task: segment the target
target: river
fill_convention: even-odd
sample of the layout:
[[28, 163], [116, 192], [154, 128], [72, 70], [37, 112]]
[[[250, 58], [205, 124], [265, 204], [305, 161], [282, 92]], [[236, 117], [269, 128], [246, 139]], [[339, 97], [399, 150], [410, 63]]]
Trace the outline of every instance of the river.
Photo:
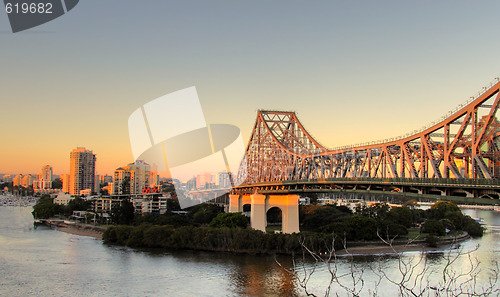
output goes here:
[[[273, 256], [232, 255], [232, 254], [189, 251], [160, 252], [156, 251], [139, 251], [123, 247], [110, 246], [103, 244], [101, 240], [59, 232], [44, 226], [34, 228], [31, 213], [31, 207], [9, 207], [0, 207], [0, 296], [298, 296], [305, 295], [295, 279], [277, 265]], [[487, 272], [500, 257], [500, 231], [488, 231], [483, 238], [470, 240], [461, 245], [468, 251], [477, 244], [481, 245], [473, 254], [480, 262], [480, 268], [484, 271], [479, 279], [483, 281], [487, 279]], [[376, 275], [369, 268], [380, 267], [391, 275], [397, 275], [398, 260], [394, 257], [380, 257], [368, 256], [354, 259], [357, 269], [364, 269], [363, 279], [364, 283], [363, 296], [375, 288]], [[310, 289], [321, 295], [328, 283], [329, 275], [326, 265], [319, 265], [308, 284]], [[482, 210], [463, 210], [469, 215], [482, 218], [494, 230], [500, 226], [500, 213]], [[425, 256], [431, 266], [440, 268], [446, 259], [442, 253]], [[349, 272], [351, 266], [347, 258], [343, 258], [338, 261], [339, 271]], [[387, 296], [387, 292], [394, 291], [389, 284], [383, 282], [377, 287], [380, 295]], [[291, 265], [290, 257], [282, 256], [277, 259], [287, 268]], [[409, 253], [404, 259], [419, 259], [420, 253]], [[308, 269], [314, 268], [314, 262], [307, 261], [304, 266]], [[346, 292], [339, 289], [340, 296], [344, 296]], [[466, 257], [460, 257], [459, 262], [464, 262]]]

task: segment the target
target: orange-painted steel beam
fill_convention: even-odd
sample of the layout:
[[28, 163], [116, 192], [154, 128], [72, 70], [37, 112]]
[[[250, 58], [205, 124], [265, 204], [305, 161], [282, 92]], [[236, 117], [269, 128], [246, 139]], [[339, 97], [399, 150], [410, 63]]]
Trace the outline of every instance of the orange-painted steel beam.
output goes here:
[[498, 79], [478, 96], [442, 118], [430, 126], [398, 138], [332, 149], [327, 149], [312, 137], [299, 120], [294, 112], [272, 111], [259, 110], [251, 137], [246, 150], [246, 163], [247, 169], [246, 184], [281, 181], [326, 178], [368, 177], [375, 178], [474, 178], [485, 179], [500, 178], [500, 122], [497, 117], [500, 101], [500, 83]]

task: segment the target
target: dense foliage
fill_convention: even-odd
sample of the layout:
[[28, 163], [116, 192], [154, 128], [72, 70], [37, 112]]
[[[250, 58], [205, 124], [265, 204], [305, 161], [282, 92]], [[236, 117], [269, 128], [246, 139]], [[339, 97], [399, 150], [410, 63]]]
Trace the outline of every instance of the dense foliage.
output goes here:
[[249, 221], [247, 217], [240, 213], [219, 213], [211, 222], [209, 225], [210, 227], [219, 228], [234, 228], [238, 227], [241, 228], [245, 228], [249, 225]]
[[63, 184], [62, 183], [62, 179], [60, 178], [56, 178], [52, 183], [52, 189], [62, 189]]
[[391, 207], [384, 203], [378, 203], [374, 205], [358, 205], [353, 212], [343, 206], [329, 205], [325, 206], [317, 205], [302, 206], [300, 210], [301, 230], [306, 230], [318, 232], [331, 233], [350, 241], [369, 240], [374, 240], [378, 238], [377, 231], [380, 236], [392, 238], [408, 234], [408, 228], [415, 226], [425, 221], [421, 231], [432, 235], [443, 236], [448, 231], [456, 231], [463, 230], [474, 236], [482, 236], [483, 230], [481, 225], [468, 216], [462, 214], [461, 210], [453, 203], [446, 201], [438, 201], [427, 211], [416, 209], [416, 201], [408, 201], [403, 207]]
[[135, 210], [133, 204], [130, 200], [126, 199], [122, 201], [118, 207], [114, 207], [111, 212], [111, 218], [113, 223], [118, 224], [132, 224], [134, 220], [134, 216]]
[[191, 208], [184, 215], [168, 212], [162, 215], [135, 215], [132, 225], [125, 226], [121, 225], [109, 227], [102, 236], [106, 243], [125, 245], [144, 248], [167, 248], [259, 253], [291, 253], [301, 251], [299, 238], [303, 238], [308, 246], [320, 251], [330, 245], [334, 236], [337, 249], [343, 248], [343, 241], [377, 240], [379, 235], [392, 238], [408, 234], [408, 229], [425, 219], [421, 232], [429, 234], [427, 238], [427, 245], [434, 246], [439, 242], [437, 236], [445, 235], [447, 230], [465, 230], [474, 236], [482, 236], [482, 227], [470, 217], [463, 215], [456, 205], [448, 202], [438, 202], [431, 209], [424, 211], [417, 209], [411, 205], [391, 208], [386, 204], [377, 204], [373, 206], [358, 206], [354, 212], [345, 207], [332, 205], [327, 206], [311, 205], [300, 207], [300, 217], [303, 223], [300, 234], [276, 234], [266, 233], [248, 228], [249, 219], [240, 213], [225, 213], [218, 206], [201, 204]]
[[[219, 214], [224, 212], [223, 207], [211, 204], [203, 203], [192, 207], [188, 208], [186, 214], [179, 214], [175, 212], [181, 209], [175, 206], [173, 210], [167, 207], [168, 211], [164, 214], [135, 214], [133, 221], [133, 225], [140, 225], [146, 223], [157, 225], [171, 225], [176, 227], [185, 226], [206, 226]], [[173, 199], [168, 199], [167, 202], [178, 206], [178, 203], [171, 201]]]
[[33, 208], [34, 209], [32, 213], [35, 218], [41, 219], [45, 219], [59, 215], [70, 216], [74, 211], [79, 210], [86, 211], [90, 206], [90, 201], [79, 198], [76, 198], [70, 201], [67, 206], [59, 205], [53, 203], [53, 199], [48, 195], [42, 195], [38, 202]]
[[354, 213], [345, 206], [328, 205], [324, 206], [320, 205], [311, 205], [301, 207], [300, 216], [302, 224], [301, 229], [318, 232], [331, 233], [350, 241], [369, 240], [376, 240], [378, 237], [377, 232], [383, 236], [397, 237], [408, 234], [407, 228], [411, 227], [414, 223], [413, 209], [411, 210], [405, 206], [389, 208], [388, 204], [379, 203], [372, 206], [359, 205], [355, 209]]
[[53, 199], [48, 195], [43, 195], [39, 200], [37, 204], [33, 207], [33, 211], [32, 213], [34, 217], [35, 218], [42, 219], [46, 219], [54, 216], [63, 212], [63, 208], [61, 205], [55, 204], [53, 203]]
[[[250, 229], [234, 228], [218, 228], [187, 226], [178, 227], [143, 224], [139, 226], [111, 226], [103, 233], [103, 240], [107, 243], [125, 245], [132, 247], [151, 248], [188, 249], [215, 251], [258, 253], [284, 253], [288, 254], [302, 251], [300, 243], [300, 239], [304, 240], [305, 245], [315, 251], [325, 251], [331, 244], [333, 239], [331, 234], [314, 233], [288, 234], [272, 234]], [[340, 242], [336, 240], [336, 247], [341, 248]]]
[[423, 226], [423, 232], [429, 233], [435, 235], [444, 235], [447, 229], [452, 231], [459, 230], [463, 230], [467, 232], [472, 236], [483, 236], [483, 229], [480, 224], [469, 216], [463, 214], [456, 204], [448, 201], [437, 201], [428, 211], [428, 218]]

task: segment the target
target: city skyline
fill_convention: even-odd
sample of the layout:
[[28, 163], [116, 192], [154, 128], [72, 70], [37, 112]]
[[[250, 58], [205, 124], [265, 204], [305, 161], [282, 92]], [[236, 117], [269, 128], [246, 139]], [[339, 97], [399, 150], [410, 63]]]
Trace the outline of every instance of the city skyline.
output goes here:
[[249, 138], [257, 109], [290, 110], [297, 112], [310, 133], [325, 146], [332, 147], [398, 136], [430, 123], [463, 102], [500, 74], [500, 57], [495, 53], [500, 41], [490, 38], [496, 34], [495, 12], [500, 4], [492, 1], [473, 3], [462, 1], [403, 3], [394, 0], [381, 3], [302, 3], [289, 1], [238, 3], [193, 1], [189, 3], [155, 3], [144, 7], [132, 1], [122, 1], [120, 13], [105, 14], [117, 3], [100, 3], [101, 10], [95, 10], [97, 1], [83, 2], [69, 14], [29, 31], [11, 34], [6, 14], [0, 14], [0, 28], [3, 47], [0, 60], [8, 71], [0, 73], [2, 104], [0, 112], [3, 145], [0, 151], [0, 172], [5, 174], [36, 173], [43, 165], [50, 164], [56, 176], [69, 172], [69, 153], [74, 147], [84, 146], [94, 151], [98, 157], [96, 173], [111, 175], [116, 168], [133, 161], [127, 130], [127, 119], [132, 111], [155, 98], [191, 86], [196, 85], [207, 122], [233, 124], [241, 129], [245, 145]]

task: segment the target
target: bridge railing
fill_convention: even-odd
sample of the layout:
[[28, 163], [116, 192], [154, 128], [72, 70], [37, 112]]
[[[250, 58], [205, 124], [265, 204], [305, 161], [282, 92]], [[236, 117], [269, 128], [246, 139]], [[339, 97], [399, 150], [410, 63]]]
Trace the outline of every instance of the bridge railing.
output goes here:
[[487, 85], [482, 88], [477, 94], [472, 96], [465, 102], [459, 105], [454, 109], [449, 111], [438, 119], [434, 121], [427, 125], [423, 126], [419, 129], [414, 130], [405, 134], [396, 137], [373, 141], [348, 145], [337, 147], [330, 149], [332, 151], [348, 149], [366, 146], [386, 143], [404, 139], [422, 132], [445, 120], [457, 112], [461, 109], [468, 105], [481, 96], [500, 81], [499, 76]]
[[351, 183], [370, 183], [398, 184], [418, 185], [420, 184], [437, 185], [435, 186], [444, 185], [459, 185], [482, 186], [500, 186], [500, 179], [475, 179], [431, 178], [369, 178], [357, 177], [355, 178], [336, 178], [318, 179], [296, 180], [283, 181], [282, 184], [309, 183], [334, 182]]

